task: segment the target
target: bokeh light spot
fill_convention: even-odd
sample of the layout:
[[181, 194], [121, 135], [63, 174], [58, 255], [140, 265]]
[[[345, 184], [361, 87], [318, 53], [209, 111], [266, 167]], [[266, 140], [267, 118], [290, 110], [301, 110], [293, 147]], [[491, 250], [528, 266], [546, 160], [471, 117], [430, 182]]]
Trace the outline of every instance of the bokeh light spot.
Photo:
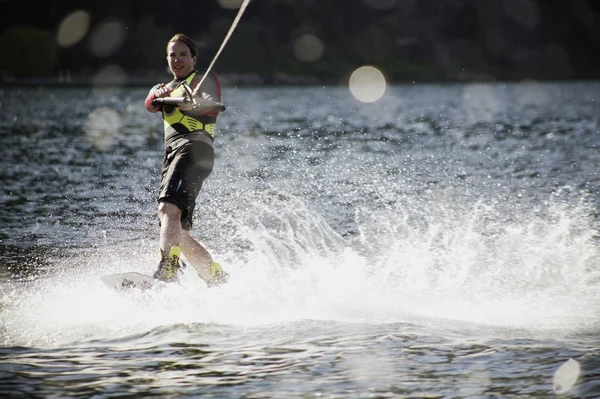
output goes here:
[[550, 98], [549, 93], [543, 88], [541, 84], [536, 81], [532, 80], [525, 80], [520, 82], [516, 87], [515, 94], [516, 94], [515, 98], [521, 105], [526, 107], [531, 106], [543, 106], [549, 102]]
[[315, 61], [320, 59], [324, 51], [324, 47], [323, 43], [317, 36], [310, 34], [304, 34], [299, 37], [295, 40], [293, 49], [295, 57], [300, 61], [309, 62]]
[[108, 108], [98, 108], [90, 113], [84, 127], [86, 137], [91, 144], [96, 148], [103, 149], [109, 146], [116, 141], [117, 136], [122, 126], [122, 122], [120, 116], [115, 110]]
[[474, 122], [489, 122], [495, 119], [498, 113], [502, 112], [504, 107], [495, 90], [488, 85], [475, 83], [465, 87], [462, 100], [462, 105], [468, 118], [469, 119]]
[[223, 8], [228, 9], [236, 9], [240, 8], [243, 2], [243, 0], [218, 0], [219, 5]]
[[86, 11], [82, 10], [73, 12], [63, 19], [57, 31], [57, 42], [60, 47], [69, 47], [78, 43], [86, 34], [89, 28], [90, 16]]
[[112, 85], [121, 86], [125, 84], [127, 79], [126, 72], [122, 68], [117, 65], [109, 65], [99, 70], [96, 74], [92, 79], [92, 85]]
[[555, 371], [553, 381], [553, 386], [554, 392], [558, 394], [562, 394], [568, 392], [573, 386], [577, 382], [581, 369], [580, 365], [575, 359], [570, 359], [564, 363]]
[[349, 81], [349, 89], [353, 96], [359, 101], [368, 103], [377, 101], [382, 97], [386, 89], [386, 79], [379, 69], [372, 66], [362, 66], [354, 71], [351, 75]]
[[118, 21], [110, 20], [112, 21], [106, 21], [98, 25], [92, 34], [90, 45], [90, 50], [95, 56], [103, 58], [112, 55], [117, 52], [123, 43], [125, 38], [126, 30], [124, 24]]

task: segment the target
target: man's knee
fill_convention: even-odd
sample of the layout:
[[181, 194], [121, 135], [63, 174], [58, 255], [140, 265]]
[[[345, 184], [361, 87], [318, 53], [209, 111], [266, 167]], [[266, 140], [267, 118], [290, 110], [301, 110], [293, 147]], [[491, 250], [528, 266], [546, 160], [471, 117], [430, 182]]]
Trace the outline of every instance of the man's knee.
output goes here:
[[160, 202], [159, 206], [158, 207], [158, 213], [160, 218], [166, 217], [171, 218], [180, 218], [182, 213], [179, 207], [171, 203], [165, 202]]

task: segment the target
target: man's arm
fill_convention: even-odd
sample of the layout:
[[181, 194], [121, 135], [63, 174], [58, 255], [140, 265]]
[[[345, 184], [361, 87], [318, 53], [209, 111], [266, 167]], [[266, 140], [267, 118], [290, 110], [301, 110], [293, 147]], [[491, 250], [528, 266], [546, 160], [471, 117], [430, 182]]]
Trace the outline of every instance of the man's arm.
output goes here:
[[[211, 72], [206, 77], [201, 86], [199, 91], [201, 98], [211, 100], [220, 103], [221, 101], [221, 88], [218, 80], [215, 74]], [[198, 111], [207, 115], [215, 116], [219, 114], [219, 109], [213, 108]], [[191, 83], [191, 88], [196, 88], [201, 79], [201, 76], [196, 75]]]
[[145, 106], [146, 110], [152, 113], [155, 113], [161, 110], [161, 105], [153, 105], [152, 103], [155, 99], [169, 96], [172, 90], [168, 88], [162, 83], [161, 83], [154, 86], [150, 91], [148, 95], [145, 100]]

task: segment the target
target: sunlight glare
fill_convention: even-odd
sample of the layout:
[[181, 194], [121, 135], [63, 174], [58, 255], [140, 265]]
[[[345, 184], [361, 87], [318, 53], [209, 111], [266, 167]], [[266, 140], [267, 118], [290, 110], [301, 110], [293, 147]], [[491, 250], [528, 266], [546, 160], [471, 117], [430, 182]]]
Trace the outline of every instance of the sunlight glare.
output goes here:
[[471, 121], [476, 122], [488, 122], [494, 119], [498, 113], [503, 112], [503, 103], [498, 97], [497, 90], [496, 90], [486, 84], [475, 83], [465, 86], [463, 93], [462, 104], [466, 114]]
[[61, 22], [57, 32], [57, 43], [62, 47], [69, 47], [74, 45], [81, 41], [86, 34], [89, 28], [90, 16], [85, 10], [79, 10], [71, 13], [66, 17]]
[[377, 101], [384, 95], [386, 88], [386, 81], [384, 75], [376, 68], [372, 66], [362, 66], [354, 71], [350, 77], [349, 82], [349, 89], [353, 96], [359, 101], [368, 103]]
[[323, 43], [317, 36], [310, 34], [304, 34], [296, 39], [294, 43], [294, 49], [293, 49], [295, 57], [300, 61], [309, 62], [315, 61], [320, 59], [324, 51], [324, 47]]
[[579, 376], [581, 370], [580, 365], [575, 359], [570, 359], [561, 365], [556, 371], [554, 375], [553, 382], [553, 386], [554, 392], [558, 394], [562, 394], [568, 392], [573, 386], [576, 382]]
[[115, 110], [103, 107], [95, 110], [90, 113], [84, 127], [86, 136], [90, 143], [96, 148], [103, 149], [111, 145], [115, 140], [122, 126], [121, 118]]
[[551, 98], [550, 94], [546, 90], [539, 82], [532, 80], [522, 80], [516, 87], [516, 91], [517, 95], [516, 98], [521, 105], [522, 106], [543, 106], [549, 102]]
[[107, 57], [116, 53], [125, 41], [126, 29], [125, 25], [122, 22], [114, 20], [110, 20], [102, 23], [96, 28], [92, 34], [90, 45], [90, 50], [96, 57]]
[[125, 84], [127, 79], [126, 72], [120, 66], [116, 65], [108, 65], [96, 73], [92, 80], [93, 86], [108, 85], [114, 85], [121, 86]]

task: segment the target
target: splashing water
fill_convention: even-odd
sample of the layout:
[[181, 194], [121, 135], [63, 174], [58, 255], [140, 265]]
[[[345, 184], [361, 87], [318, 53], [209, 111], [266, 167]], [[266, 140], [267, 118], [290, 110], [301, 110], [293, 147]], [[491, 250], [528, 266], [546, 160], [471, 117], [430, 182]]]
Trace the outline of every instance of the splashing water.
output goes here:
[[378, 323], [436, 320], [450, 320], [494, 326], [570, 333], [597, 327], [598, 273], [594, 224], [584, 209], [570, 209], [558, 202], [550, 205], [546, 211], [521, 215], [511, 214], [511, 222], [495, 206], [480, 202], [465, 210], [437, 202], [434, 209], [421, 210], [422, 217], [399, 206], [357, 215], [359, 234], [345, 238], [335, 232], [321, 215], [295, 196], [271, 190], [247, 199], [244, 207], [231, 210], [228, 245], [217, 254], [232, 276], [228, 286], [208, 290], [190, 268], [186, 269], [180, 286], [170, 286], [150, 292], [119, 294], [101, 284], [99, 276], [113, 272], [138, 271], [151, 274], [155, 263], [149, 240], [132, 245], [129, 262], [111, 247], [68, 260], [78, 267], [58, 271], [45, 278], [4, 287], [1, 304], [6, 341], [26, 345], [45, 345], [92, 339], [100, 335], [118, 337], [162, 326], [193, 323], [218, 323], [244, 326], [298, 321], [307, 319]]

